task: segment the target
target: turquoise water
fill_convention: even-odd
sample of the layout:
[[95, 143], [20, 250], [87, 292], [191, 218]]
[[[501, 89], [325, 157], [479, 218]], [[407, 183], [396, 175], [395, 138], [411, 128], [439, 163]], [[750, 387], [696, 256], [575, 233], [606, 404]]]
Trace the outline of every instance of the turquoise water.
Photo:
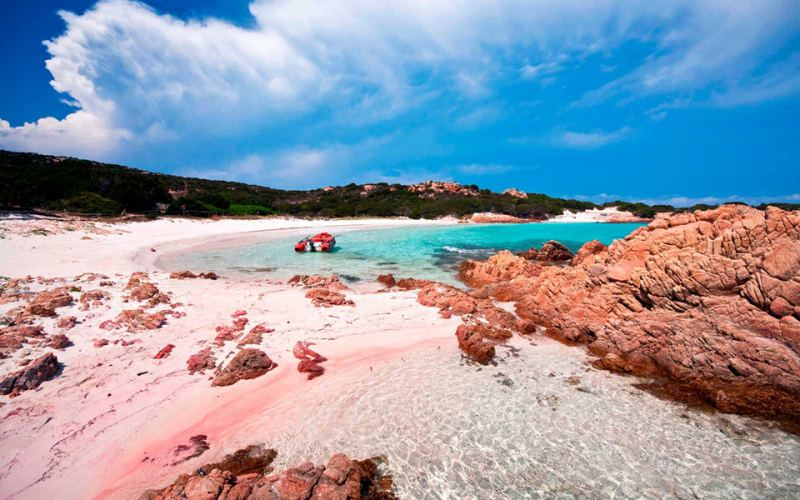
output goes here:
[[436, 280], [456, 284], [455, 276], [458, 264], [465, 259], [483, 259], [501, 249], [523, 251], [552, 239], [559, 241], [575, 252], [586, 241], [596, 239], [608, 244], [627, 235], [642, 224], [559, 223], [532, 224], [422, 226], [381, 229], [333, 231], [337, 240], [336, 250], [331, 253], [294, 253], [293, 246], [301, 237], [297, 235], [276, 240], [255, 236], [253, 240], [242, 246], [186, 253], [161, 263], [170, 270], [187, 269], [218, 272], [224, 274], [256, 274], [281, 279], [297, 274], [324, 274], [337, 273], [345, 280], [351, 282], [374, 280], [379, 274], [392, 273], [396, 276]]

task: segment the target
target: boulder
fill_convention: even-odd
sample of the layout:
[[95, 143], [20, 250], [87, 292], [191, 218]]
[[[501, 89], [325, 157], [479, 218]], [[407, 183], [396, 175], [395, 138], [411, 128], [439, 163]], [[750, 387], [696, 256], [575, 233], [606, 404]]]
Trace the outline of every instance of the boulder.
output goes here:
[[391, 288], [395, 286], [396, 282], [395, 278], [394, 277], [391, 273], [387, 274], [383, 274], [377, 277], [377, 281], [385, 285], [386, 287]]
[[520, 255], [527, 260], [530, 260], [549, 263], [564, 263], [572, 260], [573, 256], [572, 252], [564, 245], [554, 240], [550, 240], [542, 245], [541, 249], [537, 249], [533, 247]]
[[212, 383], [213, 386], [229, 386], [241, 380], [252, 379], [263, 375], [275, 366], [267, 354], [257, 349], [251, 348], [245, 348], [240, 350], [228, 364], [214, 379]]
[[187, 360], [187, 368], [190, 374], [193, 374], [197, 372], [203, 373], [205, 369], [212, 369], [216, 367], [216, 360], [210, 348], [206, 348], [190, 356]]
[[172, 344], [168, 344], [162, 348], [154, 357], [154, 359], [163, 359], [169, 357], [172, 351], [175, 347], [176, 346]]
[[348, 299], [340, 292], [330, 288], [319, 287], [310, 289], [306, 292], [305, 296], [310, 299], [315, 306], [320, 307], [347, 306], [353, 306], [355, 305], [353, 301]]
[[15, 396], [24, 391], [37, 388], [41, 383], [53, 377], [58, 370], [59, 364], [55, 355], [50, 352], [36, 359], [20, 370], [4, 376], [0, 382], [0, 394]]

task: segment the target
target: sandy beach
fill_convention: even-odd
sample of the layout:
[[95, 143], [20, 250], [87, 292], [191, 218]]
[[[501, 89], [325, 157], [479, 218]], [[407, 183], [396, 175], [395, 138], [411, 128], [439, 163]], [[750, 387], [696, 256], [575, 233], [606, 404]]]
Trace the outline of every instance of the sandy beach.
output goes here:
[[[67, 286], [76, 302], [58, 309], [58, 315], [40, 320], [46, 335], [65, 333], [73, 345], [58, 351], [41, 344], [25, 346], [1, 361], [4, 373], [48, 351], [56, 352], [61, 372], [38, 388], [4, 400], [0, 409], [0, 489], [4, 497], [35, 498], [136, 498], [144, 489], [163, 486], [177, 475], [230, 452], [229, 443], [250, 444], [248, 436], [240, 434], [250, 420], [269, 412], [277, 419], [299, 391], [318, 382], [297, 371], [292, 349], [297, 341], [313, 342], [315, 350], [326, 357], [324, 379], [336, 378], [354, 370], [367, 370], [409, 352], [441, 348], [456, 349], [452, 335], [458, 320], [440, 318], [436, 310], [419, 305], [414, 292], [344, 293], [356, 305], [326, 308], [314, 306], [300, 286], [232, 278], [175, 280], [154, 265], [158, 257], [203, 244], [270, 231], [278, 237], [299, 229], [381, 227], [432, 222], [377, 220], [313, 222], [289, 219], [233, 220], [206, 221], [166, 219], [150, 222], [113, 224], [99, 222], [5, 219], [0, 244], [0, 275], [12, 278], [33, 277], [20, 286], [25, 294]], [[224, 366], [239, 349], [236, 341], [215, 344], [216, 328], [232, 323], [234, 313], [248, 321], [244, 332], [259, 324], [271, 330], [256, 347], [267, 353], [276, 366], [265, 375], [226, 387], [211, 387], [211, 372], [189, 374], [186, 359], [204, 348], [210, 348], [218, 366]], [[143, 306], [130, 299], [126, 286], [132, 272], [147, 272], [146, 281], [155, 285], [167, 303], [144, 311], [166, 310], [166, 323], [155, 329], [107, 326], [125, 309]], [[182, 447], [197, 435], [203, 435], [210, 449], [188, 460]], [[99, 290], [97, 301], [82, 303], [77, 299], [90, 290]], [[166, 359], [153, 359], [168, 343], [176, 346]], [[59, 318], [75, 316], [75, 326], [60, 329]], [[21, 304], [13, 301], [0, 305], [3, 314]]]

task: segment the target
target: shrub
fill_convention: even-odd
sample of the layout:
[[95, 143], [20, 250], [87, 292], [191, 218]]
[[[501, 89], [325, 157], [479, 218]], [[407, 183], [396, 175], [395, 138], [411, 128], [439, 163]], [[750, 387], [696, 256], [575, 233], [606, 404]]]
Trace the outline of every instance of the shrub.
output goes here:
[[104, 197], [96, 193], [84, 191], [77, 195], [69, 198], [57, 200], [53, 205], [55, 209], [73, 213], [107, 215], [105, 216], [118, 215], [122, 210], [122, 204]]

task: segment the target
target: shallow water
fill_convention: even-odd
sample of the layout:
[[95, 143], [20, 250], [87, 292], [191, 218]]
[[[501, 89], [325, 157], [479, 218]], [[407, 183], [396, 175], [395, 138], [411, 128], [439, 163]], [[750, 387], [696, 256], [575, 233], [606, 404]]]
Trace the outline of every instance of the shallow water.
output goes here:
[[465, 363], [455, 348], [435, 349], [343, 378], [330, 374], [307, 384], [285, 415], [285, 427], [272, 428], [269, 414], [246, 431], [249, 439], [278, 449], [278, 469], [310, 460], [320, 464], [337, 451], [359, 458], [383, 455], [401, 498], [527, 498], [531, 497], [718, 498], [797, 498], [800, 494], [800, 439], [758, 421], [742, 417], [708, 413], [658, 399], [631, 386], [637, 380], [588, 368], [584, 352], [537, 336], [534, 343], [518, 338], [511, 347], [501, 348], [498, 366], [480, 367]]
[[454, 283], [457, 264], [467, 258], [485, 258], [501, 249], [521, 251], [553, 239], [561, 242], [574, 251], [587, 241], [597, 239], [607, 244], [626, 235], [642, 224], [559, 223], [530, 224], [427, 226], [345, 231], [336, 232], [337, 250], [331, 254], [317, 253], [294, 253], [293, 246], [301, 237], [293, 236], [270, 241], [264, 236], [253, 236], [253, 240], [246, 245], [185, 253], [162, 262], [169, 270], [185, 269], [208, 270], [230, 274], [251, 275], [255, 274], [284, 278], [297, 274], [323, 274], [338, 273], [347, 281], [373, 280], [380, 274], [391, 273], [400, 276]]

